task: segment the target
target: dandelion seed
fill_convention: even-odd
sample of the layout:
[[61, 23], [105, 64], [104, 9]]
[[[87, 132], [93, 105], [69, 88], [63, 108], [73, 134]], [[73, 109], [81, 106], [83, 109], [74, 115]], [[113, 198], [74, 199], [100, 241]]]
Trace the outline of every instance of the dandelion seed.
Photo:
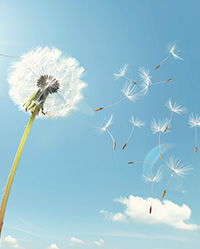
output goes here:
[[133, 118], [135, 117], [133, 115], [130, 121], [132, 123], [133, 127], [126, 142], [122, 148], [122, 150], [125, 149], [125, 148], [127, 145], [131, 137], [135, 127], [141, 128], [141, 127], [145, 125], [145, 123], [137, 118]]
[[163, 159], [160, 146], [160, 134], [164, 132], [164, 131], [167, 126], [169, 127], [169, 119], [165, 119], [161, 120], [159, 119], [157, 122], [154, 118], [151, 122], [151, 129], [153, 133], [153, 134], [158, 133], [159, 133], [159, 148], [161, 161]]
[[113, 116], [112, 114], [107, 122], [106, 118], [102, 123], [98, 123], [96, 127], [97, 131], [103, 132], [107, 132], [111, 138], [113, 143], [113, 149], [117, 148], [116, 147], [116, 142], [112, 134], [108, 128], [113, 122]]
[[150, 86], [161, 84], [169, 82], [170, 82], [174, 79], [170, 78], [170, 79], [158, 82], [152, 83], [151, 78], [152, 78], [150, 74], [150, 71], [144, 68], [145, 67], [140, 67], [139, 70], [139, 76], [141, 77], [142, 83], [139, 85], [143, 88], [142, 89], [143, 94], [146, 94], [147, 93]]
[[134, 103], [140, 98], [141, 94], [141, 93], [137, 91], [137, 87], [135, 86], [125, 84], [122, 89], [122, 91], [121, 89], [122, 93], [126, 96], [124, 97], [118, 101], [114, 103], [104, 107], [96, 108], [95, 111], [100, 111], [100, 110], [108, 108], [113, 106], [125, 100], [125, 99], [129, 99], [130, 101]]
[[198, 125], [200, 128], [200, 117], [199, 115], [195, 115], [195, 117], [193, 113], [189, 116], [189, 122], [190, 128], [195, 128], [195, 153], [197, 153], [197, 131]]
[[55, 48], [47, 48], [49, 47], [42, 48], [40, 47], [20, 57], [15, 57], [21, 59], [21, 60], [13, 64], [12, 71], [9, 76], [8, 81], [10, 88], [9, 94], [14, 103], [19, 106], [20, 110], [30, 111], [32, 115], [25, 130], [19, 146], [11, 169], [2, 201], [0, 211], [0, 237], [1, 234], [5, 211], [9, 195], [17, 167], [24, 147], [29, 133], [36, 115], [39, 117], [46, 117], [46, 114], [55, 118], [60, 116], [62, 117], [67, 115], [72, 110], [76, 108], [78, 102], [83, 99], [82, 89], [88, 85], [84, 82], [80, 80], [84, 72], [84, 68], [79, 66], [79, 62], [75, 58], [69, 57], [63, 57], [61, 51]]
[[167, 101], [166, 106], [166, 107], [170, 109], [171, 110], [171, 114], [169, 119], [169, 123], [165, 128], [163, 132], [166, 132], [168, 128], [171, 124], [172, 121], [173, 113], [179, 114], [187, 112], [187, 109], [184, 107], [182, 107], [176, 102], [175, 101], [173, 105], [172, 103], [171, 98]]
[[171, 55], [176, 59], [183, 60], [182, 58], [178, 56], [175, 52], [176, 52], [176, 47], [177, 49], [176, 44], [175, 44], [171, 46], [170, 46], [168, 50], [169, 50], [170, 54], [156, 67], [155, 66], [155, 70], [159, 68]]
[[187, 175], [192, 169], [192, 167], [188, 166], [184, 166], [184, 165], [179, 163], [182, 161], [178, 159], [173, 156], [166, 158], [166, 163], [167, 167], [169, 167], [172, 171], [172, 172], [168, 181], [166, 185], [165, 189], [162, 194], [161, 198], [163, 198], [165, 195], [169, 184], [174, 174], [174, 173], [181, 177], [183, 177]]
[[116, 80], [122, 77], [126, 78], [127, 80], [135, 84], [137, 84], [136, 81], [134, 81], [128, 77], [126, 76], [128, 65], [129, 64], [125, 64], [124, 66], [119, 69], [117, 73], [114, 73], [114, 76]]
[[151, 182], [152, 186], [151, 187], [151, 200], [149, 212], [151, 215], [152, 211], [152, 207], [153, 195], [153, 183], [156, 182], [160, 182], [162, 178], [162, 174], [158, 169], [156, 173], [157, 174], [153, 174], [152, 170], [151, 172], [150, 170], [147, 174], [147, 176], [143, 175], [143, 178], [145, 182]]

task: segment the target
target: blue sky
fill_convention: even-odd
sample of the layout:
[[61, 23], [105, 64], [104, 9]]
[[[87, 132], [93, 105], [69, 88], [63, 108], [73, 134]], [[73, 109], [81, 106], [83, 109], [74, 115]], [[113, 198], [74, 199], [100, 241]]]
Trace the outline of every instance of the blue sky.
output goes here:
[[[92, 109], [110, 104], [122, 98], [121, 88], [126, 81], [122, 78], [115, 81], [113, 75], [124, 64], [129, 63], [127, 75], [140, 83], [138, 72], [140, 65], [148, 69], [154, 82], [173, 77], [173, 82], [150, 88], [147, 94], [135, 104], [127, 100], [117, 105], [90, 116], [84, 114], [84, 110], [75, 112], [65, 118], [56, 120], [40, 119], [35, 120], [16, 173], [6, 212], [2, 238], [2, 249], [12, 248], [39, 249], [54, 248], [64, 249], [81, 248], [129, 249], [136, 248], [163, 249], [170, 248], [174, 249], [199, 248], [199, 229], [189, 230], [176, 228], [165, 222], [177, 214], [177, 207], [183, 207], [181, 219], [188, 218], [184, 223], [200, 225], [199, 202], [199, 176], [200, 172], [199, 153], [194, 154], [194, 129], [189, 129], [188, 116], [192, 112], [200, 115], [199, 80], [200, 36], [198, 31], [200, 22], [199, 10], [200, 4], [197, 0], [192, 1], [127, 0], [121, 1], [117, 0], [101, 1], [94, 0], [32, 1], [2, 1], [0, 3], [0, 53], [17, 56], [38, 46], [57, 47], [65, 53], [74, 56], [88, 72], [84, 79], [89, 85], [85, 92], [85, 101]], [[170, 113], [165, 104], [170, 97], [188, 109], [187, 114], [175, 115], [170, 133], [161, 136], [161, 143], [175, 145], [163, 154], [164, 159], [173, 154], [181, 159], [184, 164], [193, 166], [193, 170], [184, 180], [176, 177], [171, 182], [165, 198], [172, 207], [172, 211], [162, 224], [148, 224], [148, 215], [136, 213], [137, 218], [127, 215], [126, 208], [132, 208], [138, 205], [143, 211], [143, 206], [140, 202], [123, 205], [123, 200], [130, 200], [128, 196], [139, 197], [145, 201], [150, 195], [150, 185], [143, 182], [141, 175], [147, 171], [146, 166], [141, 164], [130, 166], [126, 163], [133, 160], [142, 161], [158, 144], [158, 136], [151, 133], [150, 124], [153, 117], [158, 118], [169, 117]], [[29, 118], [28, 114], [18, 110], [9, 97], [7, 80], [11, 59], [0, 57], [1, 95], [5, 97], [0, 104], [1, 121], [0, 125], [1, 139], [0, 147], [1, 151], [0, 184], [1, 196], [21, 137]], [[107, 134], [99, 135], [94, 128], [95, 123], [113, 114], [114, 121], [110, 129], [117, 142], [116, 150], [112, 150], [112, 142]], [[126, 149], [122, 151], [121, 149], [132, 127], [129, 121], [132, 115], [137, 116], [147, 124], [144, 128], [136, 129]], [[167, 46], [176, 43], [183, 61], [177, 61], [171, 57], [156, 72], [154, 68], [168, 55]], [[162, 182], [155, 185], [154, 197], [159, 200], [170, 174], [166, 169]], [[156, 165], [165, 170], [164, 160], [160, 161], [158, 150], [156, 156]], [[116, 212], [126, 216], [127, 221], [119, 220], [113, 221]], [[105, 217], [101, 210], [107, 211], [109, 215]], [[192, 211], [188, 216], [188, 210], [184, 204]]]

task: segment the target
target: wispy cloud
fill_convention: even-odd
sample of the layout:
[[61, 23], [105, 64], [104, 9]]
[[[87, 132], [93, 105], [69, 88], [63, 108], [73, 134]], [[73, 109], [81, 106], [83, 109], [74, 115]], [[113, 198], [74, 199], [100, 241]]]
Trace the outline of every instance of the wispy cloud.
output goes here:
[[191, 230], [195, 230], [200, 228], [199, 225], [186, 223], [190, 220], [191, 214], [191, 210], [188, 206], [184, 204], [180, 206], [168, 200], [161, 201], [158, 199], [153, 200], [154, 205], [152, 214], [150, 215], [148, 211], [149, 207], [150, 200], [149, 198], [145, 199], [141, 197], [130, 195], [127, 199], [126, 197], [122, 198], [122, 197], [114, 200], [126, 206], [125, 212], [121, 213], [119, 212], [115, 214], [101, 209], [100, 213], [104, 213], [105, 217], [113, 221], [119, 221], [123, 222], [128, 220], [130, 221], [147, 224], [165, 224], [173, 227], [178, 229]]
[[189, 242], [189, 240], [185, 238], [181, 237], [173, 236], [162, 234], [150, 233], [152, 234], [139, 233], [133, 232], [116, 231], [112, 232], [106, 232], [95, 234], [101, 236], [110, 237], [133, 238], [139, 238], [155, 240], [168, 240], [184, 242]]
[[70, 246], [74, 246], [75, 243], [81, 244], [85, 244], [85, 242], [83, 240], [73, 237], [70, 239], [71, 243], [70, 241]]
[[109, 220], [116, 221], [128, 222], [127, 221], [127, 217], [126, 215], [119, 212], [115, 214], [111, 212], [106, 211], [102, 209], [99, 213], [102, 214], [104, 214], [105, 218]]
[[18, 227], [6, 226], [7, 229], [19, 231], [33, 236], [38, 237], [40, 236], [36, 234], [25, 229], [19, 228]]
[[103, 247], [104, 245], [104, 241], [105, 240], [101, 239], [98, 241], [93, 242], [95, 243], [95, 245]]

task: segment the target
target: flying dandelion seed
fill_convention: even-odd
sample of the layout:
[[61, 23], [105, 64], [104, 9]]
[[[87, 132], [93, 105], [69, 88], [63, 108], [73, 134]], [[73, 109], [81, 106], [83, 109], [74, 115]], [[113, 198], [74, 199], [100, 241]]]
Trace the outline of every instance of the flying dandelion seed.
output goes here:
[[151, 172], [150, 170], [147, 174], [147, 176], [143, 175], [143, 178], [145, 182], [151, 182], [151, 200], [149, 212], [151, 215], [152, 211], [152, 207], [153, 195], [153, 183], [156, 182], [160, 182], [162, 178], [162, 174], [159, 170], [159, 168], [156, 173], [157, 174], [153, 174], [152, 170]]
[[131, 164], [139, 164], [137, 163], [142, 164], [149, 164], [154, 166], [155, 167], [156, 167], [155, 164], [151, 163], [152, 162], [142, 161], [133, 161], [135, 162], [131, 161], [127, 163], [130, 165]]
[[129, 81], [135, 84], [137, 84], [136, 81], [134, 81], [128, 77], [126, 75], [128, 69], [126, 68], [128, 68], [128, 64], [125, 64], [124, 66], [119, 69], [117, 73], [114, 73], [114, 76], [116, 80], [122, 77], [123, 77]]
[[22, 56], [20, 61], [13, 63], [12, 70], [8, 78], [10, 89], [9, 93], [11, 98], [16, 105], [18, 105], [20, 110], [24, 110], [31, 113], [31, 117], [25, 130], [23, 135], [14, 160], [4, 193], [0, 210], [0, 237], [1, 234], [6, 206], [13, 181], [20, 158], [29, 133], [36, 115], [39, 117], [46, 117], [47, 115], [54, 118], [66, 116], [71, 110], [77, 109], [76, 105], [77, 105], [79, 101], [83, 99], [82, 89], [88, 85], [80, 79], [82, 78], [84, 72], [84, 68], [80, 66], [78, 61], [72, 57], [63, 57], [61, 51], [55, 48], [49, 48], [47, 47], [43, 48], [39, 47]]
[[161, 161], [163, 159], [161, 151], [160, 138], [160, 134], [163, 133], [166, 127], [169, 126], [169, 119], [165, 118], [167, 119], [160, 120], [160, 118], [157, 122], [154, 118], [151, 122], [151, 129], [153, 133], [153, 134], [158, 133], [159, 133], [159, 138], [158, 136], [159, 142], [159, 148]]
[[132, 123], [133, 127], [128, 138], [126, 142], [122, 148], [122, 150], [125, 149], [125, 148], [127, 145], [131, 137], [135, 127], [141, 128], [141, 127], [145, 125], [145, 123], [137, 118], [133, 118], [135, 117], [133, 115], [130, 121]]
[[107, 132], [111, 138], [113, 143], [113, 149], [117, 148], [116, 147], [116, 142], [112, 134], [108, 128], [113, 122], [113, 115], [111, 115], [108, 121], [105, 119], [104, 120], [102, 123], [98, 123], [96, 126], [97, 131], [103, 132]]
[[200, 117], [199, 115], [195, 115], [195, 117], [193, 113], [189, 116], [189, 122], [190, 128], [195, 128], [195, 151], [193, 152], [197, 153], [197, 131], [198, 125], [200, 128]]
[[172, 103], [171, 98], [167, 101], [166, 106], [166, 107], [170, 109], [171, 113], [169, 120], [169, 124], [165, 127], [164, 132], [166, 132], [168, 128], [171, 124], [172, 121], [173, 113], [179, 114], [187, 112], [187, 109], [184, 107], [182, 107], [176, 102], [175, 101], [173, 105]]
[[168, 50], [169, 50], [170, 54], [156, 67], [155, 66], [155, 70], [159, 68], [171, 55], [176, 59], [182, 60], [184, 60], [175, 53], [177, 48], [175, 43], [174, 45], [170, 46]]
[[192, 167], [188, 166], [184, 166], [184, 165], [179, 163], [182, 161], [178, 159], [173, 156], [166, 158], [166, 164], [172, 171], [172, 172], [166, 185], [165, 189], [162, 194], [161, 198], [163, 198], [165, 195], [169, 184], [174, 174], [174, 173], [181, 177], [183, 177], [187, 175], [192, 169]]
[[100, 111], [100, 110], [108, 108], [113, 106], [125, 100], [125, 99], [129, 99], [130, 101], [134, 103], [140, 98], [141, 94], [141, 93], [137, 91], [137, 87], [135, 86], [125, 84], [122, 89], [122, 91], [121, 89], [122, 93], [126, 96], [124, 97], [118, 101], [114, 103], [104, 107], [100, 107], [94, 110], [96, 111]]
[[142, 83], [140, 85], [142, 89], [143, 94], [146, 94], [147, 93], [150, 86], [152, 86], [165, 83], [170, 82], [174, 79], [171, 78], [167, 80], [153, 83], [152, 82], [151, 80], [152, 76], [150, 75], [150, 71], [144, 68], [145, 67], [140, 67], [139, 70], [139, 75], [142, 81]]

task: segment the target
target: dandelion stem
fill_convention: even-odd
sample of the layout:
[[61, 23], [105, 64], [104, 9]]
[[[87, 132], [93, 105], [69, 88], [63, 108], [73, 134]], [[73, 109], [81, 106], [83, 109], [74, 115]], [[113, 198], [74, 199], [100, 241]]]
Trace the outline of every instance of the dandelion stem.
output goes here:
[[160, 64], [160, 67], [171, 55], [170, 53]]
[[156, 167], [155, 164], [151, 163], [152, 162], [140, 161], [133, 161], [135, 162], [130, 162], [127, 164], [140, 163], [144, 163], [154, 165], [152, 166]]
[[13, 56], [2, 54], [0, 54], [0, 56], [12, 58], [22, 58], [17, 56]]
[[103, 109], [113, 106], [116, 104], [117, 104], [121, 102], [127, 98], [128, 97], [125, 97], [120, 100], [112, 104], [105, 107], [103, 107]]
[[153, 195], [153, 182], [152, 180], [151, 193], [151, 197], [150, 206], [149, 213], [151, 214], [152, 213], [152, 209]]
[[164, 189], [167, 189], [172, 177], [173, 177], [174, 172], [172, 172], [168, 181], [166, 185], [166, 188]]
[[172, 79], [169, 79], [167, 80], [154, 83], [151, 83], [151, 85], [155, 85], [165, 83], [172, 81]]
[[131, 82], [135, 84], [137, 84], [137, 83], [129, 78], [125, 75], [122, 76]]
[[197, 126], [195, 126], [195, 153], [197, 153]]
[[171, 115], [169, 120], [169, 124], [171, 124], [173, 115], [174, 112], [172, 110]]
[[17, 168], [22, 153], [27, 139], [31, 128], [34, 120], [37, 113], [37, 107], [32, 114], [32, 115], [25, 130], [21, 140], [12, 166], [7, 182], [3, 197], [0, 210], [0, 238], [3, 224], [4, 217], [8, 199], [13, 181]]
[[135, 127], [135, 125], [133, 125], [133, 127], [129, 136], [127, 140], [122, 149], [124, 149], [128, 143], [131, 137]]
[[[174, 173], [175, 172], [172, 172], [168, 181], [166, 185], [166, 187], [163, 193], [161, 198], [163, 198], [165, 194], [167, 189], [172, 177], [173, 177]], [[177, 168], [181, 161], [179, 160], [176, 165], [175, 164], [174, 170]]]
[[161, 161], [163, 159], [160, 146], [160, 131], [159, 134], [159, 149]]

